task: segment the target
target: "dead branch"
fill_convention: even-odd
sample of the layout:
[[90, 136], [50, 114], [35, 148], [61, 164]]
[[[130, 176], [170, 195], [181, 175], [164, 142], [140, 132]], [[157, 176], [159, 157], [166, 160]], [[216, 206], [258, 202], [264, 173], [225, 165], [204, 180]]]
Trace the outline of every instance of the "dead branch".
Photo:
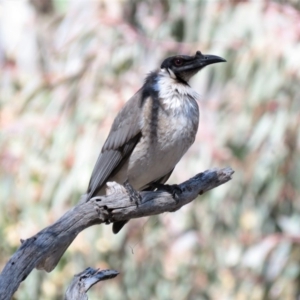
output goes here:
[[114, 270], [104, 270], [100, 271], [99, 269], [87, 268], [82, 272], [78, 274], [75, 275], [66, 292], [64, 300], [88, 300], [88, 297], [86, 293], [91, 287], [100, 281], [101, 281], [114, 278], [120, 273]]
[[18, 288], [20, 284], [30, 273], [34, 268], [43, 269], [49, 272], [53, 270], [68, 247], [80, 232], [89, 227], [98, 224], [125, 220], [175, 211], [197, 198], [198, 195], [229, 181], [234, 171], [228, 167], [223, 169], [212, 169], [196, 175], [187, 181], [179, 185], [182, 192], [175, 201], [172, 195], [166, 191], [142, 192], [140, 194], [141, 198], [138, 206], [131, 201], [124, 187], [116, 183], [108, 183], [108, 188], [107, 195], [102, 197], [96, 197], [87, 202], [80, 203], [68, 211], [56, 222], [52, 225], [42, 230], [34, 236], [22, 242], [21, 246], [10, 259], [0, 275], [0, 300], [9, 300]]

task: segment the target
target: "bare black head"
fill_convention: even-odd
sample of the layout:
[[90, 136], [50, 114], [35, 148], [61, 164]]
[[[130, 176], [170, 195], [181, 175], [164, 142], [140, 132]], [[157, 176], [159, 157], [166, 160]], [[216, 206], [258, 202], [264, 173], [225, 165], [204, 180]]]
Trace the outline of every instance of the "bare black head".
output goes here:
[[226, 60], [220, 57], [213, 55], [204, 55], [198, 50], [194, 56], [180, 55], [173, 56], [165, 59], [161, 65], [161, 69], [166, 69], [170, 76], [176, 78], [183, 83], [187, 83], [191, 77], [206, 66], [212, 64], [222, 62], [226, 62]]

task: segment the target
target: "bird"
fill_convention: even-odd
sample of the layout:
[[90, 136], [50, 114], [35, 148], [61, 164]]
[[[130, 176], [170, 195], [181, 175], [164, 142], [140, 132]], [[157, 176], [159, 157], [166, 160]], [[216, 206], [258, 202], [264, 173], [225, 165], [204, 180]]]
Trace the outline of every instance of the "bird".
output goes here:
[[[122, 184], [127, 181], [135, 191], [154, 190], [157, 184], [163, 184], [168, 180], [176, 165], [194, 142], [198, 128], [199, 120], [198, 94], [187, 82], [199, 71], [209, 65], [227, 61], [221, 57], [213, 55], [204, 55], [198, 50], [195, 55], [177, 55], [166, 58], [162, 63], [159, 69], [151, 72], [146, 76], [143, 86], [127, 101], [114, 120], [107, 138], [98, 157], [90, 179], [87, 191], [85, 195], [85, 202], [96, 196], [105, 195], [106, 182], [113, 181]], [[113, 222], [113, 233], [117, 234], [128, 221]]]

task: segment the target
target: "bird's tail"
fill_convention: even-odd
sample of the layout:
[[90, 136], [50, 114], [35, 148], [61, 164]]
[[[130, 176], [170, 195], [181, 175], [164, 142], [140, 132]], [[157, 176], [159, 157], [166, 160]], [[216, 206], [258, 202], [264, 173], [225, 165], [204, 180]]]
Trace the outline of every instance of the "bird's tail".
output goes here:
[[113, 233], [116, 234], [119, 232], [128, 221], [126, 220], [127, 221], [122, 221], [114, 222], [112, 228]]

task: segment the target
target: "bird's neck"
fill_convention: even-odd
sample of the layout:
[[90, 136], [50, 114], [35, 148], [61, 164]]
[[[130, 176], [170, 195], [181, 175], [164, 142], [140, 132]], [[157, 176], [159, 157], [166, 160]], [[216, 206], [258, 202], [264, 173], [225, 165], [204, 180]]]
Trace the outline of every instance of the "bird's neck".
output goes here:
[[174, 74], [174, 76], [170, 73], [164, 69], [160, 69], [156, 74], [155, 80], [153, 80], [153, 86], [154, 90], [158, 92], [158, 98], [160, 99], [161, 103], [165, 108], [170, 109], [176, 109], [180, 110], [186, 106], [194, 106], [199, 97], [198, 93], [194, 90], [186, 83], [179, 81], [178, 80]]

